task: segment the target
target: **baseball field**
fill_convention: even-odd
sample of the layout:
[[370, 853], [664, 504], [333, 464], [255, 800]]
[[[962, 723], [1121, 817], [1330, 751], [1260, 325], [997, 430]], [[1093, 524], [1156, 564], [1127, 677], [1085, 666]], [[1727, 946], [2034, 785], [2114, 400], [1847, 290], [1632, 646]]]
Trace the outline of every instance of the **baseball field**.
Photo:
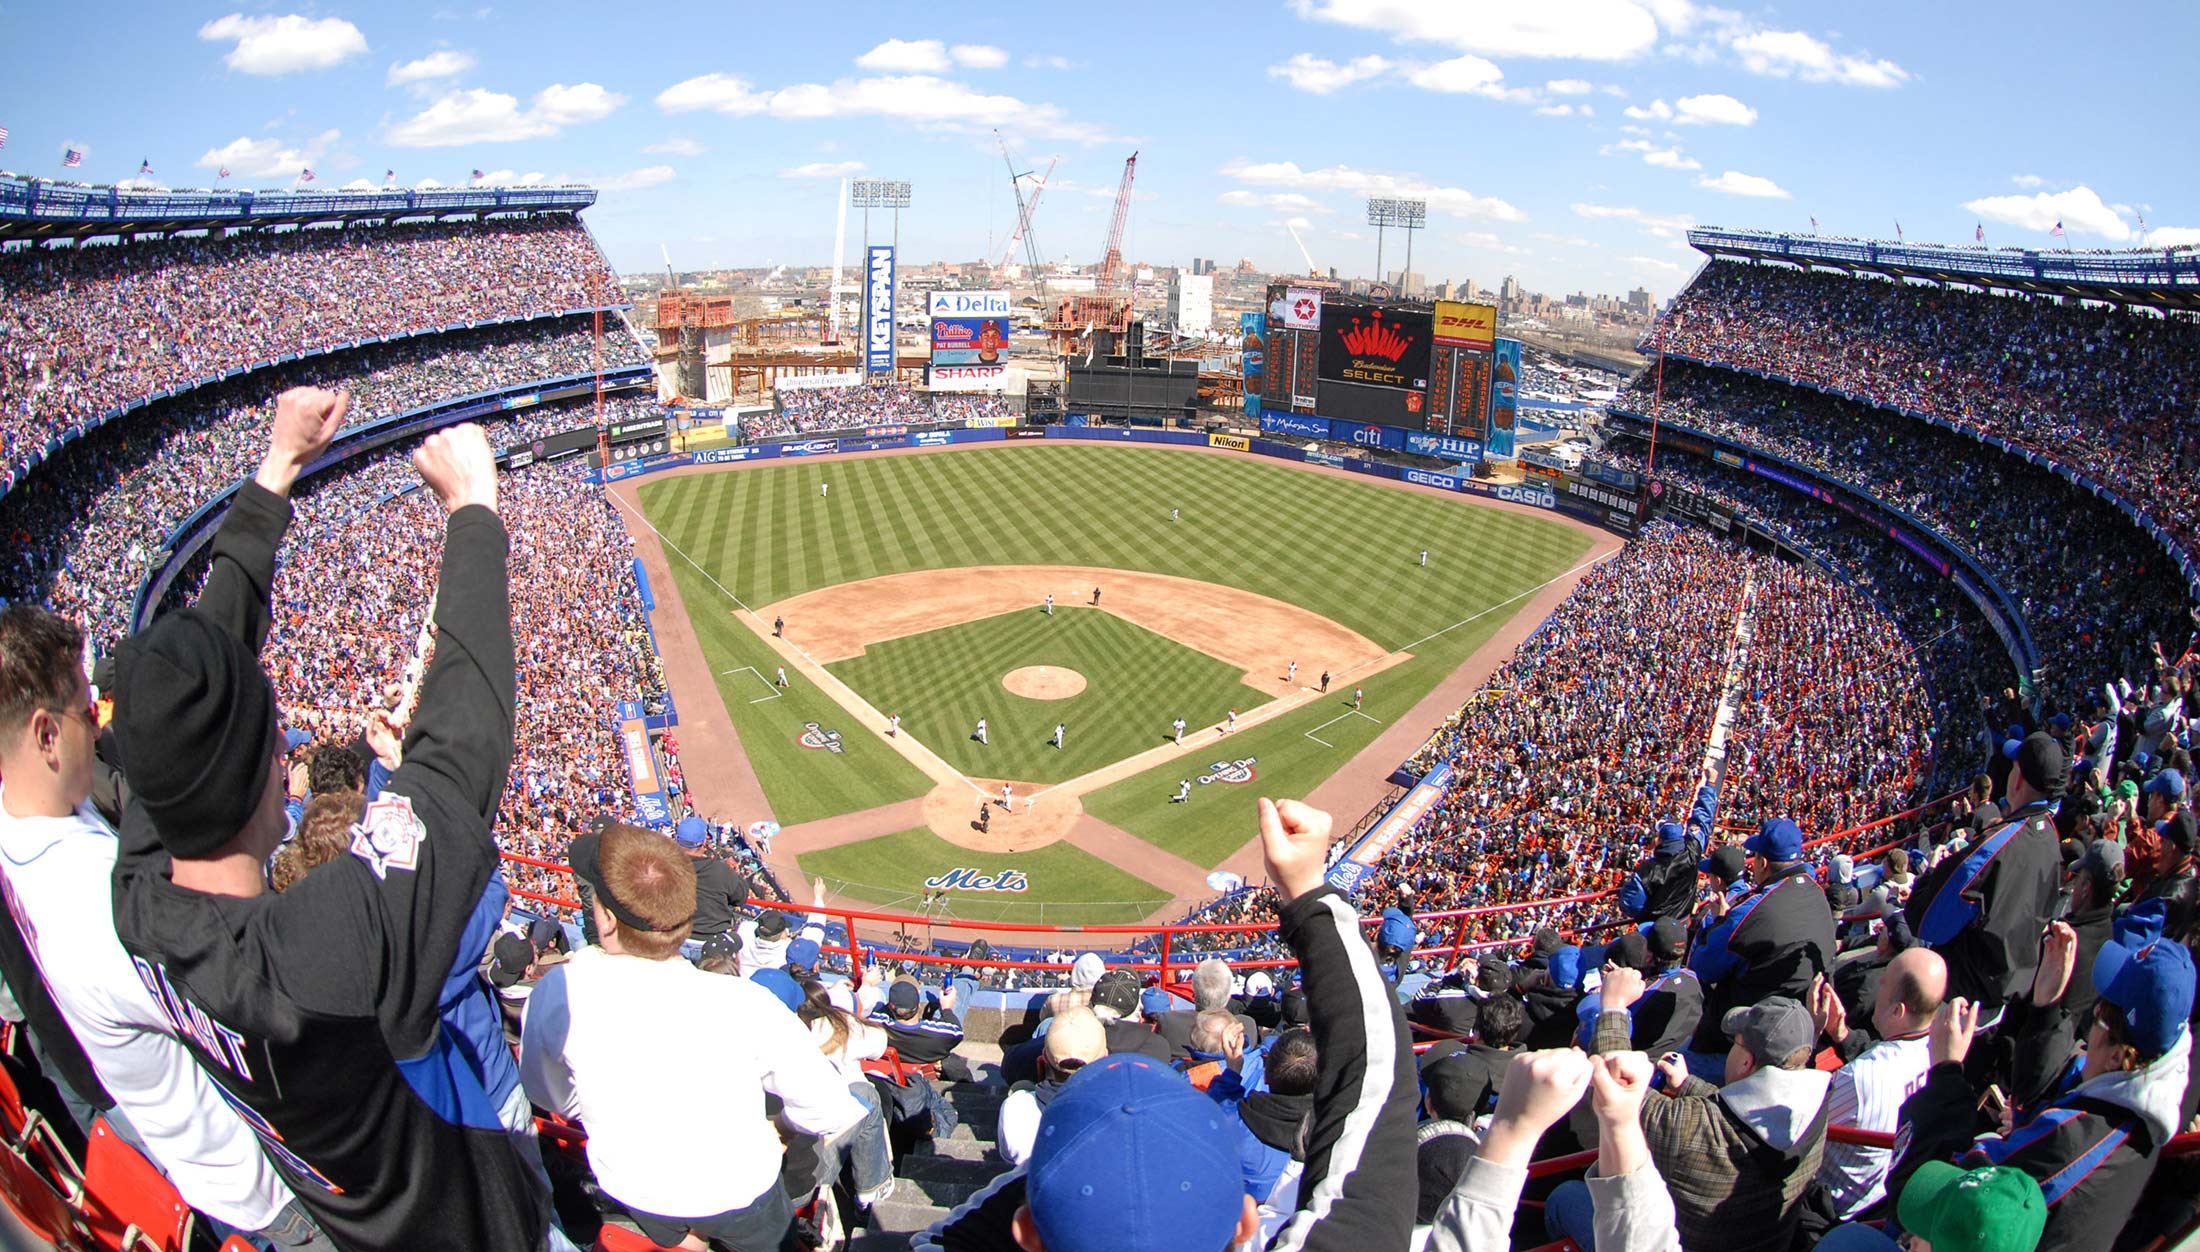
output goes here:
[[[1050, 441], [689, 471], [615, 488], [659, 592], [657, 627], [678, 705], [687, 784], [701, 809], [718, 819], [783, 823], [773, 854], [782, 875], [822, 876], [839, 897], [899, 909], [942, 886], [958, 918], [1064, 922], [1138, 921], [1203, 892], [1217, 867], [1258, 876], [1250, 812], [1255, 794], [1303, 797], [1350, 779], [1367, 793], [1444, 714], [1418, 705], [1501, 628], [1614, 542], [1558, 518], [1237, 455]], [[1387, 761], [1353, 760], [1382, 737]]]

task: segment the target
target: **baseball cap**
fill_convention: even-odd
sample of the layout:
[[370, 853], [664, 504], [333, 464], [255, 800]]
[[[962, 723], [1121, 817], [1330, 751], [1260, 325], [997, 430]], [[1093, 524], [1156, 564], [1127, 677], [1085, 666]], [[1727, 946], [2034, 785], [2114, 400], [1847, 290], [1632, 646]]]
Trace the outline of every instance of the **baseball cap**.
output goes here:
[[2068, 731], [2074, 726], [2074, 720], [2068, 712], [2058, 712], [2048, 719], [2048, 727], [2058, 735]]
[[1742, 845], [1729, 844], [1720, 847], [1698, 863], [1699, 872], [1712, 875], [1725, 884], [1730, 884], [1740, 879], [1746, 871], [1746, 855]]
[[1928, 1240], [1935, 1252], [2029, 1252], [2038, 1244], [2048, 1213], [2040, 1185], [2028, 1174], [2011, 1166], [1991, 1166], [1969, 1171], [1946, 1161], [1928, 1161], [1919, 1167], [1903, 1190], [1896, 1209], [1902, 1227]]
[[2060, 744], [2045, 732], [2036, 732], [2024, 739], [2015, 758], [2019, 772], [2030, 785], [2048, 799], [2059, 798], [2065, 793], [2068, 780], [2067, 762]]
[[285, 752], [293, 751], [313, 741], [313, 736], [310, 732], [292, 727], [284, 731]]
[[1802, 834], [1800, 827], [1792, 820], [1782, 816], [1765, 820], [1756, 834], [1749, 837], [1742, 846], [1746, 852], [1764, 857], [1775, 862], [1792, 862], [1801, 857]]
[[819, 944], [814, 940], [803, 938], [797, 938], [789, 944], [785, 954], [787, 964], [813, 969], [817, 967], [821, 953]]
[[1140, 1055], [1114, 1055], [1080, 1068], [1062, 1087], [1042, 1116], [1027, 1169], [1026, 1200], [1042, 1243], [1052, 1252], [1173, 1252], [1187, 1248], [1221, 1248], [1229, 1242], [1243, 1211], [1244, 1184], [1238, 1160], [1237, 1135], [1227, 1123], [1228, 1112], [1169, 1068]]
[[1687, 837], [1686, 828], [1679, 822], [1667, 820], [1656, 825], [1648, 841], [1660, 852], [1676, 851], [1684, 845]]
[[755, 929], [758, 936], [768, 938], [775, 937], [786, 932], [790, 925], [784, 913], [776, 909], [765, 909], [758, 918]]
[[1470, 1126], [1458, 1120], [1439, 1119], [1423, 1123], [1417, 1130], [1417, 1187], [1416, 1225], [1430, 1225], [1456, 1186], [1467, 1165], [1475, 1156], [1479, 1143]]
[[1137, 1014], [1141, 1008], [1140, 990], [1135, 976], [1123, 971], [1112, 971], [1092, 987], [1092, 1005], [1096, 1008], [1109, 1008], [1125, 1019]]
[[1639, 931], [1630, 930], [1620, 936], [1605, 953], [1605, 962], [1642, 971], [1649, 970], [1651, 963], [1649, 941], [1646, 935]]
[[2158, 938], [2136, 945], [2114, 937], [2103, 944], [2092, 971], [2101, 999], [2122, 1009], [2131, 1041], [2148, 1060], [2163, 1055], [2175, 1044], [2189, 1017], [2195, 991], [2195, 969], [2191, 956], [2179, 942]]
[[508, 932], [500, 933], [492, 947], [488, 977], [492, 985], [499, 988], [515, 985], [524, 977], [527, 968], [535, 958], [535, 949], [525, 938]]
[[906, 979], [896, 980], [889, 988], [887, 996], [888, 1002], [893, 1008], [906, 1012], [917, 1009], [923, 1002], [922, 993], [917, 984]]
[[709, 824], [698, 815], [691, 815], [684, 818], [678, 823], [675, 834], [675, 841], [683, 848], [697, 848], [703, 846], [709, 839]]
[[1669, 962], [1678, 960], [1685, 955], [1687, 944], [1687, 929], [1672, 918], [1660, 918], [1652, 924], [1647, 932], [1648, 944], [1652, 956], [1661, 962]]
[[1247, 977], [1245, 983], [1245, 994], [1251, 997], [1258, 998], [1273, 996], [1275, 989], [1274, 979], [1265, 971], [1256, 971]]
[[2165, 768], [2145, 783], [2143, 790], [2146, 794], [2163, 796], [2173, 804], [2182, 804], [2185, 792], [2185, 781], [2181, 772], [2173, 768]]
[[2188, 855], [2194, 853], [2196, 836], [2200, 834], [2200, 827], [2196, 827], [2196, 816], [2190, 809], [2179, 808], [2172, 816], [2156, 825], [2156, 831], [2165, 841]]
[[1094, 985], [1106, 971], [1105, 961], [1097, 953], [1087, 952], [1076, 958], [1071, 970], [1071, 987], [1079, 989], [1088, 989]]
[[781, 968], [768, 968], [755, 971], [750, 976], [751, 981], [769, 991], [791, 1011], [796, 1010], [804, 1001], [806, 996], [799, 984]]
[[1797, 1000], [1783, 996], [1771, 996], [1756, 1005], [1728, 1010], [1721, 1021], [1722, 1032], [1742, 1043], [1760, 1065], [1777, 1064], [1795, 1052], [1813, 1046], [1817, 1037], [1817, 1028], [1807, 1009]]
[[741, 949], [740, 942], [737, 936], [729, 932], [713, 936], [704, 942], [699, 959], [727, 957], [738, 959]]
[[556, 947], [562, 949], [565, 943], [565, 936], [562, 928], [556, 921], [546, 918], [538, 918], [529, 925], [527, 939], [536, 950], [541, 951]]

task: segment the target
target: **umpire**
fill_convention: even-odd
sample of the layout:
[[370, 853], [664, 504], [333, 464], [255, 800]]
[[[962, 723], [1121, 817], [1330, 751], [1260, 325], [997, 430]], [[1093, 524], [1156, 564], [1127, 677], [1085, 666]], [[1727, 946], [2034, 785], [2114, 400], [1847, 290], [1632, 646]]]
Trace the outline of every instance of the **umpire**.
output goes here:
[[116, 931], [194, 1058], [254, 1126], [297, 1198], [339, 1248], [570, 1249], [555, 1225], [540, 1165], [524, 1158], [440, 1015], [445, 982], [480, 958], [461, 941], [499, 859], [490, 833], [512, 753], [515, 683], [505, 528], [498, 515], [494, 457], [480, 428], [465, 424], [431, 435], [412, 456], [417, 471], [448, 512], [434, 613], [435, 643], [398, 769], [355, 827], [350, 849], [279, 895], [268, 891], [263, 868], [285, 833], [281, 727], [274, 692], [258, 658], [269, 631], [276, 550], [291, 518], [290, 487], [343, 424], [348, 398], [304, 387], [279, 396], [271, 445], [254, 478], [239, 489], [213, 546], [212, 569], [194, 605], [164, 615], [120, 646], [115, 731], [133, 796], [124, 814], [114, 878]]

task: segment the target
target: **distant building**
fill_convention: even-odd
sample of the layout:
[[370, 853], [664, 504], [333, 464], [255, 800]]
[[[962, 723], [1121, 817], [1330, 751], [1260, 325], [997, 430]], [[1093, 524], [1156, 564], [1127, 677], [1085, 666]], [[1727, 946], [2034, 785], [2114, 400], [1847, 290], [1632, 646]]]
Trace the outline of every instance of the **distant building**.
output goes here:
[[1517, 279], [1513, 276], [1508, 275], [1503, 279], [1499, 290], [1501, 301], [1509, 305], [1520, 301], [1523, 293], [1521, 286]]
[[1180, 333], [1203, 334], [1213, 327], [1213, 276], [1186, 274], [1179, 271], [1170, 284], [1168, 298], [1168, 318]]
[[1626, 299], [1626, 306], [1631, 313], [1647, 318], [1650, 314], [1654, 301], [1648, 290], [1639, 287], [1630, 291]]

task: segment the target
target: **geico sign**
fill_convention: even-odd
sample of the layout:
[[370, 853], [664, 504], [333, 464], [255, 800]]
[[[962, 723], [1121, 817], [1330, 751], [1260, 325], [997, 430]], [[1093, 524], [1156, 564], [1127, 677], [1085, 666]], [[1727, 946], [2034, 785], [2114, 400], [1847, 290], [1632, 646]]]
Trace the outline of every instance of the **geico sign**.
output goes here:
[[1499, 499], [1548, 509], [1555, 508], [1555, 496], [1550, 491], [1509, 484], [1501, 484], [1494, 487], [1494, 493]]
[[1458, 490], [1458, 480], [1452, 476], [1416, 470], [1406, 470], [1405, 475], [1406, 481], [1418, 484], [1435, 486], [1450, 490]]

